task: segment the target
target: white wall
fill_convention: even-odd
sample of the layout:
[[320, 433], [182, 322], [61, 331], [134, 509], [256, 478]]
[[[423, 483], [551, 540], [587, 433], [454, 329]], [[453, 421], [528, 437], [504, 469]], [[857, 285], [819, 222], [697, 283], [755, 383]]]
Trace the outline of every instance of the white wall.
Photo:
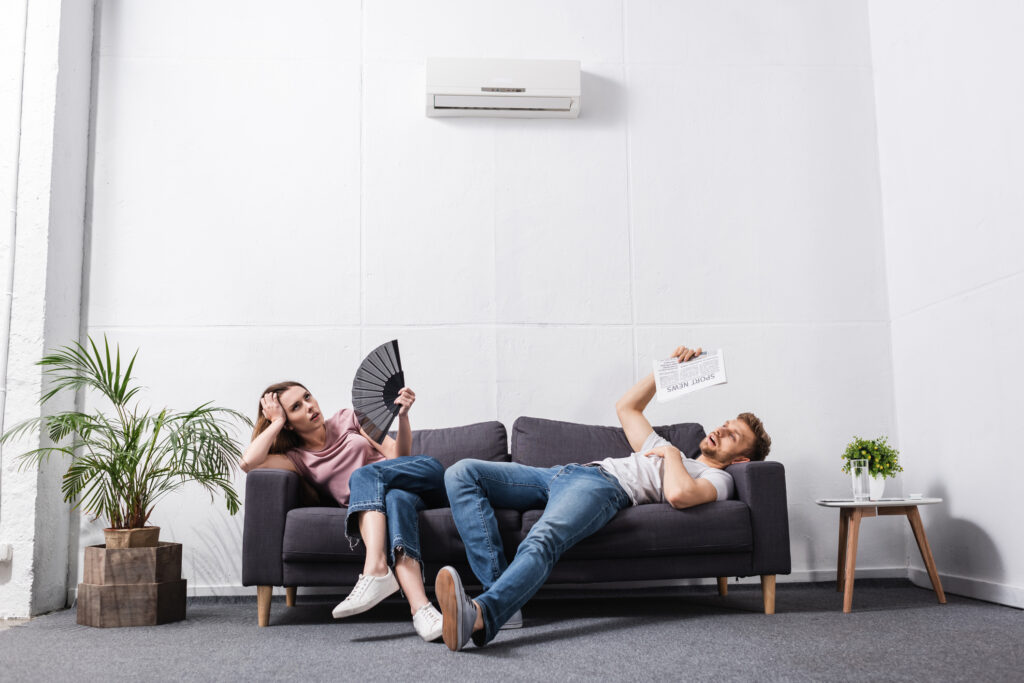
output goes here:
[[[58, 397], [41, 409], [37, 402], [44, 390], [44, 379], [37, 362], [46, 350], [79, 337], [80, 329], [84, 221], [88, 154], [92, 34], [92, 3], [78, 0], [45, 0], [18, 7], [5, 2], [3, 16], [12, 22], [0, 32], [4, 40], [0, 119], [5, 146], [1, 154], [4, 190], [0, 197], [4, 228], [0, 251], [4, 294], [11, 297], [9, 311], [4, 305], [0, 328], [0, 376], [5, 394], [2, 404], [4, 427], [73, 407], [74, 397]], [[6, 444], [0, 451], [0, 544], [10, 544], [12, 558], [0, 564], [0, 617], [23, 617], [65, 607], [69, 564], [69, 506], [63, 504], [60, 485], [65, 465], [55, 458], [39, 466], [24, 467], [15, 456], [48, 444], [45, 436], [37, 432]], [[24, 46], [24, 80], [20, 49]], [[10, 218], [15, 220], [14, 230], [8, 230]]]
[[[1016, 513], [1024, 476], [1020, 448], [1020, 388], [1024, 381], [1024, 307], [1024, 231], [1024, 139], [1020, 134], [1024, 111], [1024, 82], [1020, 77], [1024, 53], [1019, 37], [1024, 29], [1024, 7], [1015, 2], [935, 2], [883, 0], [870, 5], [890, 293], [896, 401], [907, 488], [943, 497], [945, 504], [923, 513], [927, 534], [946, 589], [1024, 608], [1024, 547]], [[907, 542], [913, 579], [927, 586], [916, 547]]]
[[[809, 0], [780, 3], [585, 0], [484, 3], [464, 1], [140, 2], [103, 0], [99, 9], [88, 330], [142, 350], [138, 373], [154, 403], [185, 407], [211, 399], [252, 413], [263, 386], [286, 377], [306, 381], [328, 409], [347, 406], [351, 375], [362, 353], [393, 336], [400, 338], [409, 384], [418, 391], [413, 427], [436, 427], [528, 415], [611, 424], [615, 399], [657, 358], [682, 342], [726, 349], [731, 382], [686, 401], [652, 409], [654, 422], [699, 421], [711, 427], [745, 409], [763, 415], [788, 474], [795, 579], [823, 578], [834, 569], [837, 519], [812, 499], [849, 492], [838, 455], [852, 435], [894, 434], [892, 377], [867, 15], [864, 3]], [[423, 113], [423, 64], [427, 56], [581, 59], [584, 112], [579, 120], [427, 119]], [[153, 520], [186, 546], [185, 574], [194, 593], [238, 592], [241, 522], [194, 490], [160, 507]], [[871, 521], [862, 538], [859, 575], [903, 575], [903, 528], [888, 519]], [[97, 542], [97, 530], [86, 523], [82, 544]]]

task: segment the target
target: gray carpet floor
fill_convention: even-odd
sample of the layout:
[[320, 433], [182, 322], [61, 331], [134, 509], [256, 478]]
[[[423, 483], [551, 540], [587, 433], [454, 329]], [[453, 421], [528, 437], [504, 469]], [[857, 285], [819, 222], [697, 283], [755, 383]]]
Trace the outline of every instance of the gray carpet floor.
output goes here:
[[76, 625], [74, 608], [55, 612], [0, 631], [0, 681], [110, 680], [115, 681], [409, 680], [414, 681], [734, 680], [739, 681], [1024, 681], [1024, 611], [950, 595], [948, 605], [937, 605], [934, 594], [901, 580], [858, 580], [852, 614], [841, 613], [841, 596], [831, 583], [778, 585], [776, 616], [761, 615], [758, 587], [731, 587], [728, 596], [718, 597], [713, 587], [695, 587], [643, 594], [615, 592], [565, 598], [539, 597], [526, 606], [524, 629], [504, 632], [485, 648], [452, 653], [441, 643], [426, 644], [414, 634], [405, 605], [390, 601], [363, 615], [339, 622], [329, 617], [334, 598], [302, 595], [293, 609], [275, 600], [269, 628], [257, 628], [255, 599], [191, 599], [186, 621], [154, 627], [99, 629]]

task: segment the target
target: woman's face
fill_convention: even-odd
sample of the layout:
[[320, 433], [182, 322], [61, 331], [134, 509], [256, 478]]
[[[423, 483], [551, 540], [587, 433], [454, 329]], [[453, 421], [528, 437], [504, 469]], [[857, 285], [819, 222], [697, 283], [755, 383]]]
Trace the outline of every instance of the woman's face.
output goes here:
[[292, 386], [278, 394], [278, 398], [286, 416], [289, 426], [300, 434], [321, 428], [324, 423], [318, 403], [308, 390], [300, 386]]

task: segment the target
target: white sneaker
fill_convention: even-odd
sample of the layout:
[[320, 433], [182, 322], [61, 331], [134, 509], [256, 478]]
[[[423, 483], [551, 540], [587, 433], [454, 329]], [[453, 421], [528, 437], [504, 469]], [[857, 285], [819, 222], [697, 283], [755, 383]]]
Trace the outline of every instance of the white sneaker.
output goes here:
[[499, 630], [504, 630], [519, 629], [523, 627], [523, 616], [521, 610], [517, 610], [500, 628]]
[[413, 615], [413, 624], [416, 631], [424, 641], [429, 642], [437, 641], [442, 635], [442, 615], [428, 602]]
[[332, 610], [332, 616], [337, 619], [347, 617], [367, 611], [386, 598], [399, 590], [399, 585], [393, 572], [389, 567], [387, 575], [381, 577], [367, 576], [361, 574], [355, 586], [348, 596]]

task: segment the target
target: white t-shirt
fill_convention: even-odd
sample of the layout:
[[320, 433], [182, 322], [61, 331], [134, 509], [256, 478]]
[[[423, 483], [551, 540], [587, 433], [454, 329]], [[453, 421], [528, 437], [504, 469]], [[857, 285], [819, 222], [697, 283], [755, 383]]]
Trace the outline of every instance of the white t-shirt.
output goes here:
[[[633, 505], [664, 502], [663, 479], [664, 464], [662, 455], [643, 456], [654, 448], [673, 445], [652, 430], [639, 452], [632, 453], [629, 457], [609, 458], [594, 462], [613, 475], [631, 498]], [[710, 467], [694, 459], [687, 458], [684, 454], [682, 461], [687, 471], [693, 479], [704, 479], [713, 484], [717, 492], [717, 500], [725, 500], [732, 495], [734, 484], [732, 476], [724, 470]]]

